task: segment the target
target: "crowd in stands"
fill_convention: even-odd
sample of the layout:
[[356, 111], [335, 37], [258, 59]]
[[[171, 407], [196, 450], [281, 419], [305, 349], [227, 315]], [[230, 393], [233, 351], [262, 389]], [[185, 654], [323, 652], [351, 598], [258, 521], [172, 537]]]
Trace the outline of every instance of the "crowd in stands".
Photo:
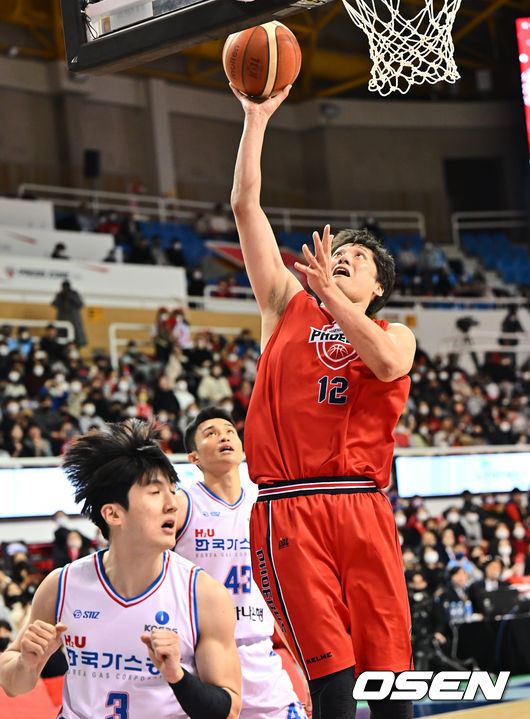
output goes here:
[[[432, 516], [420, 496], [405, 502], [397, 496], [393, 498], [394, 514], [401, 544], [412, 618], [412, 635], [416, 669], [461, 669], [454, 655], [455, 625], [464, 621], [491, 619], [496, 615], [506, 613], [508, 605], [524, 613], [530, 611], [530, 524], [527, 497], [515, 488], [504, 503], [494, 495], [474, 496], [465, 490], [460, 501], [446, 507], [440, 516]], [[506, 606], [502, 611], [497, 607], [495, 593], [504, 589], [509, 593], [502, 598]], [[470, 669], [483, 657], [468, 657]]]
[[[153, 350], [146, 352], [131, 340], [120, 358], [119, 367], [113, 368], [107, 355], [99, 351], [88, 360], [75, 343], [61, 344], [56, 326], [49, 324], [42, 337], [33, 337], [25, 326], [16, 331], [8, 325], [0, 327], [0, 454], [13, 457], [43, 457], [60, 455], [74, 435], [107, 422], [137, 416], [163, 424], [164, 448], [169, 452], [183, 452], [183, 429], [203, 405], [218, 403], [232, 413], [242, 434], [255, 376], [259, 347], [249, 330], [242, 330], [234, 339], [206, 330], [192, 336], [184, 310], [161, 307], [156, 314], [152, 332]], [[481, 364], [473, 354], [476, 364], [474, 373], [463, 368], [457, 354], [430, 356], [418, 346], [411, 374], [411, 391], [405, 410], [396, 427], [395, 438], [397, 447], [457, 447], [475, 445], [528, 445], [530, 434], [530, 359], [517, 365], [510, 353], [488, 352]]]
[[15, 457], [44, 457], [60, 455], [73, 437], [94, 427], [129, 417], [141, 417], [162, 424], [162, 445], [169, 453], [184, 452], [183, 437], [185, 427], [197, 414], [201, 406], [217, 403], [232, 413], [242, 432], [254, 380], [259, 349], [249, 330], [242, 330], [233, 340], [205, 330], [192, 338], [188, 323], [181, 309], [169, 310], [160, 307], [153, 328], [153, 353], [145, 353], [131, 340], [120, 358], [119, 368], [111, 368], [109, 356], [99, 353], [88, 360], [84, 359], [75, 343], [60, 344], [57, 327], [50, 323], [41, 338], [31, 336], [27, 328], [21, 326], [16, 333], [8, 324], [0, 328], [0, 455]]
[[[425, 501], [417, 496], [406, 500], [390, 492], [403, 560], [412, 618], [412, 637], [415, 665], [417, 670], [477, 668], [484, 657], [455, 658], [454, 643], [456, 625], [464, 621], [481, 621], [507, 612], [497, 609], [494, 598], [500, 590], [506, 590], [511, 598], [509, 604], [521, 614], [530, 613], [530, 521], [528, 497], [515, 488], [503, 501], [493, 495], [472, 495], [466, 491], [456, 500], [449, 500], [439, 515], [431, 514]], [[22, 541], [3, 543], [0, 559], [0, 652], [7, 644], [3, 637], [12, 638], [20, 629], [27, 617], [33, 595], [39, 583], [49, 570], [92, 552], [106, 544], [101, 537], [91, 540], [72, 528], [68, 517], [60, 511], [53, 517], [56, 527], [51, 544], [51, 558], [45, 570], [32, 557], [31, 546]], [[66, 666], [63, 660], [56, 657], [57, 673], [64, 673]]]

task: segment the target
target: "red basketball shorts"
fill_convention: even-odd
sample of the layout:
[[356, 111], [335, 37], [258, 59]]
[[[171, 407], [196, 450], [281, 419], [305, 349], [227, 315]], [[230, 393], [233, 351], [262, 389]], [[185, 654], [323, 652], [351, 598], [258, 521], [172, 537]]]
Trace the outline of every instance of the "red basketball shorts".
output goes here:
[[274, 487], [301, 484], [298, 479], [295, 483], [283, 482], [260, 488], [260, 496], [253, 508], [250, 522], [253, 576], [308, 679], [314, 679], [355, 665], [356, 674], [369, 670], [405, 671], [412, 668], [412, 654], [410, 640], [410, 614], [399, 541], [391, 507], [387, 497], [372, 484], [372, 489], [351, 489], [332, 494], [326, 493], [276, 495]]

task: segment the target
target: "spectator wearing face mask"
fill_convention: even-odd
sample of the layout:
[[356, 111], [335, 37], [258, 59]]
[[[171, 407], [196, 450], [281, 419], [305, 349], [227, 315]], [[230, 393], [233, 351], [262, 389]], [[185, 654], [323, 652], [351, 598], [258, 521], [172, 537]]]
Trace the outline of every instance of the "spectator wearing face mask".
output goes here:
[[69, 392], [67, 398], [66, 403], [69, 413], [78, 419], [81, 414], [82, 408], [87, 397], [86, 393], [84, 390], [83, 385], [80, 379], [73, 379], [70, 384]]
[[34, 342], [29, 332], [27, 327], [21, 325], [18, 330], [17, 342], [18, 346], [17, 348], [24, 358], [27, 358], [31, 352]]
[[52, 405], [53, 409], [58, 410], [67, 400], [69, 392], [69, 384], [66, 379], [64, 372], [60, 371], [55, 373], [54, 377], [45, 382], [45, 386], [48, 393], [52, 400]]
[[81, 410], [81, 413], [78, 419], [80, 434], [86, 434], [91, 428], [104, 429], [105, 425], [105, 421], [100, 416], [96, 414], [96, 406], [92, 401], [88, 400], [83, 403]]
[[200, 410], [198, 405], [195, 399], [186, 409], [182, 414], [178, 422], [178, 429], [181, 435], [185, 437], [185, 432], [188, 425], [191, 422], [196, 418]]
[[181, 375], [176, 381], [174, 393], [182, 412], [186, 412], [190, 406], [196, 402], [194, 395], [190, 392], [188, 388], [188, 384], [185, 378]]
[[8, 380], [3, 391], [4, 401], [11, 399], [19, 400], [20, 399], [27, 396], [27, 391], [22, 379], [22, 375], [24, 370], [22, 366], [18, 364], [15, 364], [8, 374], [7, 379]]
[[435, 546], [424, 546], [420, 559], [421, 563], [421, 569], [427, 583], [430, 594], [434, 594], [439, 588], [443, 586], [444, 580], [444, 565], [440, 560], [440, 555]]
[[463, 511], [460, 520], [464, 530], [467, 541], [470, 545], [478, 544], [482, 541], [483, 535], [479, 512], [474, 508], [476, 507], [472, 505]]
[[446, 528], [449, 528], [453, 530], [456, 540], [462, 537], [465, 538], [466, 534], [465, 529], [461, 522], [461, 517], [459, 509], [455, 506], [452, 506], [443, 512], [443, 515], [446, 521]]
[[39, 394], [45, 382], [49, 378], [46, 368], [41, 360], [34, 360], [33, 364], [27, 369], [24, 379], [25, 386], [29, 397], [34, 397]]
[[529, 549], [530, 541], [530, 529], [526, 527], [524, 523], [517, 520], [512, 531], [512, 543], [513, 555], [521, 554], [526, 555]]
[[11, 575], [13, 580], [21, 589], [21, 590], [26, 592], [32, 597], [39, 582], [30, 563], [29, 554], [25, 551], [18, 551], [13, 554], [12, 559], [12, 568]]
[[512, 565], [512, 552], [513, 552], [511, 543], [509, 539], [499, 539], [497, 547], [497, 555], [500, 559], [505, 569], [509, 569]]
[[491, 556], [495, 556], [499, 554], [498, 549], [499, 543], [503, 540], [510, 540], [510, 530], [506, 522], [498, 522], [495, 528], [494, 535], [490, 542], [488, 547], [488, 551]]
[[465, 542], [459, 542], [454, 545], [453, 552], [454, 557], [450, 559], [446, 567], [448, 571], [455, 566], [463, 567], [468, 575], [470, 582], [480, 578], [482, 574], [472, 562], [468, 559], [468, 549]]
[[439, 646], [447, 644], [447, 639], [443, 632], [446, 626], [444, 615], [439, 610], [439, 605], [435, 603], [424, 571], [415, 570], [407, 575], [407, 587], [411, 614], [412, 634], [411, 638], [415, 670], [446, 669], [443, 655], [440, 654]]
[[118, 381], [116, 386], [111, 395], [111, 400], [120, 402], [126, 406], [134, 403], [133, 390], [134, 388], [130, 379], [126, 377], [121, 377]]

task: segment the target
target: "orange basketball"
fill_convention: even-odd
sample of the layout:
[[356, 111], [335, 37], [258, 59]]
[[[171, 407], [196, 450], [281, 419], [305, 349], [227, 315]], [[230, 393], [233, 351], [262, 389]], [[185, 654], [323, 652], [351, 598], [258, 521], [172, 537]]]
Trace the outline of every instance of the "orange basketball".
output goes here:
[[287, 85], [292, 84], [298, 75], [301, 64], [301, 51], [295, 35], [280, 22], [273, 21], [232, 34], [227, 39], [224, 45], [222, 59], [225, 72], [230, 82], [240, 91], [253, 98], [265, 99], [281, 90]]

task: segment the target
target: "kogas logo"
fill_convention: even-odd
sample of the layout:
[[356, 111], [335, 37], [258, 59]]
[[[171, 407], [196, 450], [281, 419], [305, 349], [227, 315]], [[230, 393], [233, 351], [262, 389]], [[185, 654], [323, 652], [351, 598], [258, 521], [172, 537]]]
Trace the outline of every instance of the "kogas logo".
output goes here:
[[166, 629], [174, 632], [178, 634], [178, 628], [166, 626], [170, 620], [170, 616], [165, 610], [161, 610], [156, 613], [155, 618], [155, 622], [152, 624], [146, 624], [144, 627], [144, 631], [149, 632], [155, 629]]
[[158, 624], [163, 625], [167, 624], [169, 620], [169, 615], [167, 612], [163, 611], [159, 611], [155, 616], [155, 620]]
[[326, 325], [321, 329], [310, 327], [309, 343], [315, 343], [319, 360], [327, 367], [334, 370], [343, 368], [352, 361], [358, 358], [358, 354], [352, 347], [339, 326], [335, 323]]

